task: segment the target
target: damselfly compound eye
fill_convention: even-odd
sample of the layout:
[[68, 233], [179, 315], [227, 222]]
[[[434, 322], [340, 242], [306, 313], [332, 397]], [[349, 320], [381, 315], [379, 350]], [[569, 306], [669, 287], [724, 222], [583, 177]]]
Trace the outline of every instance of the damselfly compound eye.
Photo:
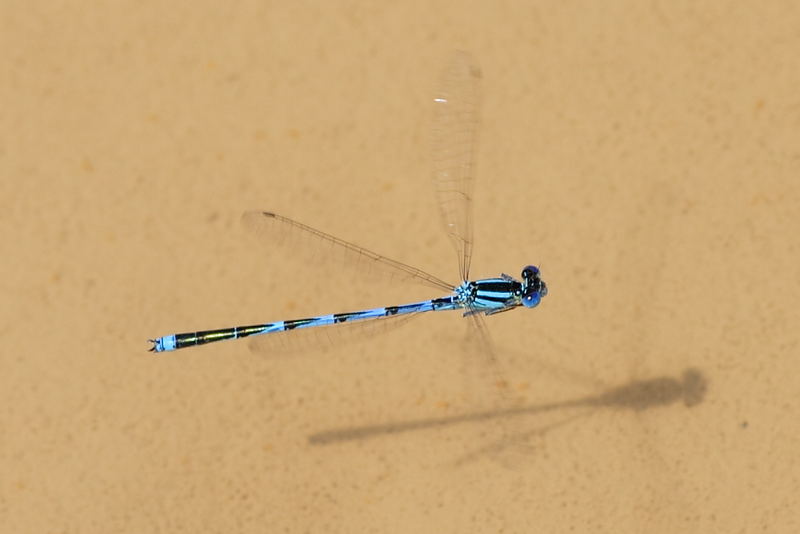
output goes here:
[[539, 271], [538, 267], [532, 265], [528, 265], [530, 266], [525, 267], [522, 272], [521, 274], [524, 279], [527, 279], [532, 278], [537, 275], [538, 275], [540, 271]]
[[539, 292], [533, 292], [526, 295], [522, 298], [522, 302], [525, 307], [530, 308], [536, 307], [540, 303], [541, 297]]

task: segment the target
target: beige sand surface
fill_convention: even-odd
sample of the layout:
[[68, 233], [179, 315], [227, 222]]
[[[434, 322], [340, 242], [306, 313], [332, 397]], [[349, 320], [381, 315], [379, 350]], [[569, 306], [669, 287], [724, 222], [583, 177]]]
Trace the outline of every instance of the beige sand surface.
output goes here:
[[[2, 344], [0, 356], [0, 533], [522, 532], [800, 532], [800, 348], [798, 344], [800, 271], [800, 8], [796, 2], [425, 2], [398, 3], [300, 2], [4, 2], [0, 19], [0, 209]], [[476, 195], [474, 276], [517, 274], [525, 263], [540, 263], [551, 292], [540, 307], [488, 318], [499, 356], [495, 365], [470, 358], [458, 314], [426, 316], [360, 344], [330, 343], [293, 355], [254, 354], [242, 340], [155, 356], [147, 352], [147, 337], [407, 302], [439, 295], [420, 287], [388, 287], [352, 279], [339, 265], [304, 265], [285, 250], [255, 244], [238, 223], [242, 211], [272, 209], [452, 280], [456, 262], [440, 226], [429, 178], [432, 89], [445, 59], [453, 49], [469, 49], [482, 65], [484, 93]]]

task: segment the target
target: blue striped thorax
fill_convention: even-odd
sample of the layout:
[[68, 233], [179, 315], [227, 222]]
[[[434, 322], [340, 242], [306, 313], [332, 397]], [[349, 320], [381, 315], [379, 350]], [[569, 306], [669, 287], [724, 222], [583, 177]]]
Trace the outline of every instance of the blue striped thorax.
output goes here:
[[474, 281], [464, 281], [455, 290], [456, 299], [459, 305], [473, 312], [480, 312], [491, 314], [510, 309], [522, 305], [529, 308], [535, 307], [547, 293], [546, 284], [541, 279], [539, 269], [535, 266], [528, 266], [523, 269], [521, 282], [508, 275], [503, 274], [498, 278], [481, 279]]

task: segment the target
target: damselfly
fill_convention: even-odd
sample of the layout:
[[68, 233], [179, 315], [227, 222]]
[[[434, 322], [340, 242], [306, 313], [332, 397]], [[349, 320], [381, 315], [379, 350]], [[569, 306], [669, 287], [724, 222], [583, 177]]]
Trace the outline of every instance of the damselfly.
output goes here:
[[537, 266], [529, 265], [521, 271], [521, 281], [504, 273], [498, 277], [471, 281], [469, 275], [473, 242], [471, 206], [472, 199], [474, 158], [477, 138], [478, 107], [480, 72], [469, 54], [458, 52], [444, 71], [439, 89], [434, 99], [434, 161], [433, 182], [447, 233], [458, 255], [461, 283], [453, 285], [423, 271], [380, 255], [272, 212], [249, 212], [244, 215], [245, 222], [258, 231], [271, 235], [279, 235], [283, 232], [304, 234], [326, 243], [331, 251], [338, 251], [402, 279], [413, 280], [447, 291], [449, 295], [415, 303], [260, 324], [169, 335], [150, 340], [153, 344], [151, 351], [161, 352], [219, 341], [351, 322], [391, 318], [433, 311], [464, 310], [464, 316], [472, 317], [479, 333], [485, 338], [480, 317], [506, 311], [522, 306], [533, 309], [548, 292]]

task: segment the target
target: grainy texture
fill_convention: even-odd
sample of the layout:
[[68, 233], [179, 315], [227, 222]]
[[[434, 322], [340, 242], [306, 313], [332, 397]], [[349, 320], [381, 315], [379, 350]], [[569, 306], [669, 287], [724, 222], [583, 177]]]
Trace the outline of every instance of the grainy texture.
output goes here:
[[[797, 329], [800, 319], [800, 10], [796, 2], [425, 2], [398, 3], [296, 2], [4, 2], [0, 19], [0, 325], [0, 531], [18, 533], [337, 532], [797, 532], [800, 528], [800, 350]], [[551, 292], [540, 307], [488, 318], [509, 397], [519, 398], [519, 410], [489, 414], [469, 389], [493, 374], [488, 364], [466, 359], [458, 315], [427, 317], [358, 345], [288, 357], [253, 355], [242, 341], [155, 356], [146, 352], [148, 336], [345, 311], [439, 296], [423, 289], [356, 284], [337, 268], [303, 265], [250, 239], [238, 221], [246, 209], [274, 210], [452, 281], [458, 273], [430, 186], [432, 99], [442, 65], [454, 48], [471, 51], [483, 70], [480, 144], [476, 166], [474, 277], [515, 274], [527, 263], [539, 263]], [[501, 444], [493, 430], [499, 419], [517, 435]]]

